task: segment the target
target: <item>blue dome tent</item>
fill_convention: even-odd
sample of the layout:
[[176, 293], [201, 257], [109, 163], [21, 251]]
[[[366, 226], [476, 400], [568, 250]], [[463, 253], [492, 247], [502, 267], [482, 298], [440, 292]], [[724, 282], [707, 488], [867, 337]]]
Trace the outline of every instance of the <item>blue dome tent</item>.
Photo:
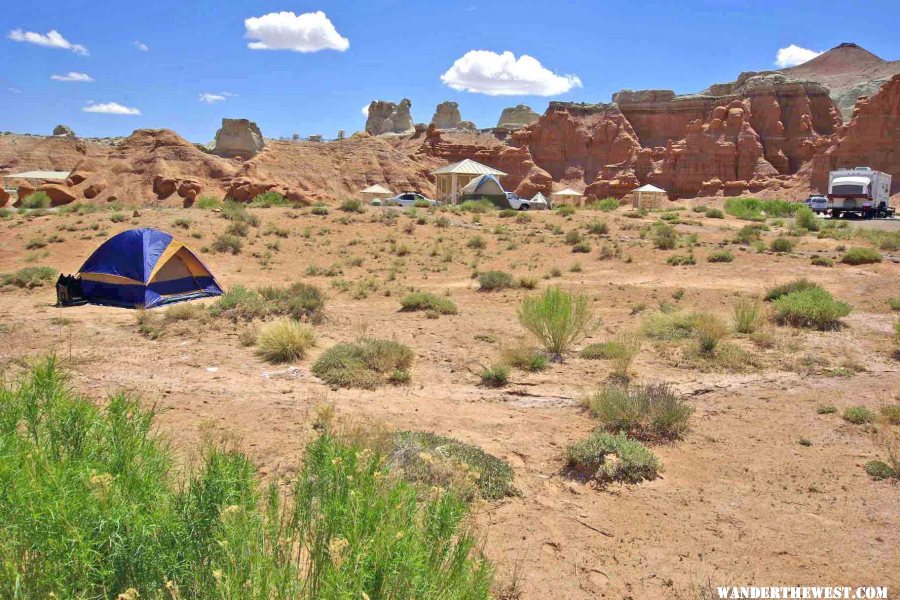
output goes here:
[[223, 291], [210, 271], [190, 249], [167, 233], [154, 229], [145, 228], [125, 231], [114, 236], [102, 244], [86, 261], [77, 275], [81, 285], [81, 297], [89, 303], [134, 308], [149, 308], [204, 297], [223, 295]]

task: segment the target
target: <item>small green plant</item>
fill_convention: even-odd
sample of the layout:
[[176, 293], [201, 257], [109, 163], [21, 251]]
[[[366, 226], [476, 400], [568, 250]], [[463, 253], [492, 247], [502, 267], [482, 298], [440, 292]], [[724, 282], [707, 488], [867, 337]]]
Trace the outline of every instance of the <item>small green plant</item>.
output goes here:
[[830, 293], [823, 289], [816, 287], [793, 292], [780, 297], [772, 302], [775, 320], [778, 324], [822, 330], [834, 329], [840, 327], [840, 319], [850, 313], [851, 309], [848, 304], [834, 299]]
[[223, 203], [221, 199], [215, 197], [209, 196], [200, 196], [192, 206], [199, 209], [210, 210], [222, 207]]
[[[567, 449], [567, 459], [569, 468], [578, 475], [594, 478], [602, 483], [614, 482], [635, 483], [656, 478], [661, 470], [658, 460], [652, 452], [638, 441], [629, 439], [625, 434], [613, 434], [603, 431], [596, 431], [585, 439], [570, 445]], [[615, 456], [616, 460], [609, 460], [609, 456]]]
[[487, 243], [485, 239], [480, 235], [476, 235], [469, 239], [467, 243], [467, 247], [471, 249], [481, 250], [487, 248]]
[[365, 337], [353, 343], [340, 343], [328, 349], [313, 364], [312, 371], [316, 376], [335, 387], [373, 389], [384, 383], [389, 375], [397, 370], [408, 371], [414, 356], [412, 350], [399, 342]]
[[262, 208], [278, 207], [291, 206], [292, 204], [285, 196], [277, 192], [271, 191], [267, 191], [254, 197], [250, 203], [250, 206]]
[[674, 226], [659, 221], [653, 229], [651, 238], [656, 248], [666, 250], [674, 249], [677, 245], [678, 241], [678, 236]]
[[811, 258], [811, 263], [813, 266], [828, 267], [833, 267], [834, 261], [830, 258], [816, 255]]
[[236, 255], [240, 253], [242, 248], [242, 242], [239, 236], [226, 233], [223, 233], [216, 237], [212, 245], [212, 249], [216, 252], [229, 253]]
[[363, 213], [365, 210], [364, 204], [360, 200], [356, 199], [347, 199], [340, 204], [340, 210], [345, 212], [352, 213]]
[[458, 310], [454, 302], [449, 298], [437, 296], [433, 294], [421, 292], [409, 294], [403, 297], [400, 302], [403, 311], [425, 311], [432, 310], [440, 314], [451, 315], [457, 314]]
[[852, 247], [847, 250], [841, 259], [842, 263], [850, 265], [857, 265], [878, 263], [882, 262], [882, 255], [876, 250], [870, 248], [858, 247]]
[[880, 460], [873, 460], [867, 462], [864, 467], [867, 474], [875, 480], [882, 480], [894, 477], [900, 478], [900, 472], [895, 471], [890, 465]]
[[59, 273], [53, 268], [45, 266], [32, 266], [23, 268], [11, 273], [0, 273], [0, 287], [9, 286], [27, 289], [32, 289], [51, 284]]
[[52, 203], [50, 198], [46, 192], [42, 191], [36, 191], [24, 198], [21, 203], [21, 208], [26, 209], [45, 209], [50, 207]]
[[500, 271], [485, 271], [477, 274], [477, 278], [479, 285], [479, 290], [487, 292], [496, 291], [509, 288], [514, 287], [514, 281], [512, 275], [506, 272]]
[[600, 235], [604, 235], [608, 234], [609, 230], [608, 224], [604, 221], [593, 221], [587, 225], [586, 229], [589, 234]]
[[501, 354], [501, 364], [505, 364], [524, 371], [535, 372], [544, 371], [548, 366], [548, 361], [546, 355], [537, 348], [521, 346], [505, 347]]
[[893, 297], [888, 299], [888, 304], [892, 311], [900, 311], [900, 297]]
[[707, 218], [720, 219], [724, 219], [724, 214], [722, 210], [717, 208], [709, 207], [705, 209], [704, 213]]
[[590, 243], [586, 241], [580, 241], [572, 246], [572, 253], [591, 253], [592, 247]]
[[310, 210], [311, 214], [317, 216], [326, 216], [329, 214], [329, 210], [326, 206], [321, 204], [318, 204], [313, 206]]
[[509, 366], [502, 364], [496, 364], [483, 369], [479, 374], [481, 385], [492, 388], [498, 388], [506, 386], [508, 382], [510, 371]]
[[816, 410], [817, 414], [833, 414], [837, 412], [837, 407], [833, 405], [819, 405]]
[[606, 212], [611, 212], [616, 210], [620, 205], [619, 200], [613, 197], [609, 197], [601, 200], [596, 205], [601, 211]]
[[852, 424], [866, 424], [874, 422], [877, 417], [876, 413], [864, 406], [855, 406], [845, 409], [842, 415], [844, 420]]
[[801, 278], [787, 283], [778, 285], [768, 290], [764, 298], [767, 301], [773, 301], [791, 293], [819, 287], [816, 283], [810, 281], [804, 278]]
[[567, 217], [574, 215], [576, 211], [574, 205], [564, 204], [557, 207], [556, 211], [560, 216]]
[[531, 276], [522, 276], [518, 278], [517, 283], [518, 287], [525, 289], [532, 290], [537, 288], [538, 282], [538, 278]]
[[761, 326], [765, 318], [764, 313], [764, 308], [761, 302], [754, 298], [741, 298], [735, 304], [733, 308], [733, 325], [736, 332], [743, 334], [752, 334]]
[[809, 231], [819, 231], [819, 222], [814, 212], [808, 206], [802, 205], [797, 208], [794, 216], [795, 220], [795, 225], [799, 228]]
[[496, 500], [519, 494], [513, 485], [513, 469], [508, 463], [484, 451], [479, 447], [450, 438], [426, 432], [400, 431], [393, 436], [389, 461], [392, 469], [400, 472], [404, 479], [417, 483], [451, 489], [467, 499], [477, 494], [487, 501]]
[[891, 425], [900, 425], [900, 404], [888, 404], [881, 406], [880, 411], [884, 420]]
[[711, 263], [731, 263], [734, 259], [734, 255], [731, 251], [727, 250], [720, 250], [710, 253], [707, 257], [707, 261]]
[[276, 363], [294, 362], [305, 357], [306, 353], [315, 343], [315, 334], [312, 327], [300, 323], [292, 319], [281, 319], [267, 323], [261, 327], [256, 338], [257, 351], [263, 359], [269, 362]]
[[563, 354], [567, 353], [572, 346], [595, 330], [598, 325], [595, 321], [586, 296], [581, 294], [576, 295], [563, 290], [557, 286], [550, 286], [542, 294], [525, 298], [518, 311], [518, 318], [523, 327], [534, 336], [554, 360], [561, 361]]
[[672, 266], [688, 266], [696, 264], [696, 260], [691, 252], [685, 255], [672, 255], [667, 258], [666, 264]]
[[780, 236], [773, 239], [770, 244], [769, 249], [774, 252], [779, 253], [789, 253], [793, 251], [794, 243], [790, 238]]

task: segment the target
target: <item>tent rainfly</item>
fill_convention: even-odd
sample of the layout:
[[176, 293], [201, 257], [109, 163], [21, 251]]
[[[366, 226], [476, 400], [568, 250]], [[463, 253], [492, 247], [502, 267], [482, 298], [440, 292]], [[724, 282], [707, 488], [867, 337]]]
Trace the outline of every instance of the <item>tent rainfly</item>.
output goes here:
[[374, 184], [360, 191], [359, 194], [370, 201], [377, 198], [388, 198], [393, 196], [394, 194], [391, 190], [379, 184]]
[[647, 184], [632, 191], [632, 204], [634, 208], [661, 208], [667, 198], [666, 191], [651, 184]]
[[79, 296], [89, 303], [130, 308], [149, 308], [197, 298], [222, 295], [222, 290], [210, 271], [190, 249], [165, 232], [153, 229], [134, 229], [122, 232], [106, 240], [86, 261], [75, 278], [63, 276], [60, 283], [65, 285], [63, 277], [77, 280], [80, 284]]
[[582, 206], [584, 201], [583, 194], [570, 188], [566, 188], [562, 190], [554, 192], [551, 194], [556, 200], [558, 204], [571, 204], [577, 206]]
[[506, 175], [506, 173], [469, 159], [464, 160], [430, 172], [435, 178], [436, 193], [434, 198], [440, 202], [456, 203], [459, 198], [461, 189], [467, 185], [470, 181], [484, 175], [491, 175], [498, 178]]
[[483, 175], [471, 180], [460, 191], [460, 196], [475, 197], [503, 197], [505, 200], [505, 191], [497, 178], [493, 175]]

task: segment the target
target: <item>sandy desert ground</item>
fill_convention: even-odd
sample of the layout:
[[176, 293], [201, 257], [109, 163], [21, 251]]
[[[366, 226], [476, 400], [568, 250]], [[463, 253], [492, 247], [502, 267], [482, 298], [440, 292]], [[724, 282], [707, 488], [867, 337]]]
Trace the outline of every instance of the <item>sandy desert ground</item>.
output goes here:
[[[101, 403], [107, 393], [126, 388], [162, 408], [162, 430], [185, 456], [195, 448], [205, 427], [234, 432], [267, 479], [289, 474], [312, 431], [314, 407], [327, 402], [342, 416], [370, 419], [398, 428], [428, 430], [474, 444], [512, 464], [521, 496], [478, 504], [476, 517], [501, 587], [516, 579], [521, 598], [703, 598], [696, 586], [733, 584], [880, 585], [900, 591], [900, 486], [870, 479], [862, 465], [884, 455], [865, 427], [844, 422], [839, 414], [848, 406], [878, 407], [899, 401], [900, 365], [891, 355], [894, 319], [887, 300], [900, 296], [900, 255], [885, 252], [881, 264], [812, 266], [812, 254], [840, 258], [839, 246], [867, 243], [802, 236], [791, 254], [774, 254], [728, 243], [736, 258], [732, 263], [709, 263], [705, 258], [747, 223], [734, 218], [712, 219], [684, 208], [677, 229], [682, 238], [696, 234], [695, 266], [668, 266], [665, 259], [687, 249], [659, 250], [639, 232], [660, 217], [626, 218], [624, 207], [612, 213], [584, 210], [568, 218], [555, 213], [531, 213], [528, 222], [487, 214], [479, 216], [418, 210], [418, 216], [369, 207], [363, 214], [312, 215], [309, 209], [251, 209], [260, 219], [237, 256], [204, 250], [229, 224], [219, 213], [197, 209], [145, 209], [114, 223], [110, 211], [0, 220], [0, 274], [37, 264], [72, 273], [107, 236], [136, 226], [166, 229], [195, 248], [224, 287], [305, 281], [326, 292], [325, 320], [317, 326], [317, 345], [309, 358], [289, 366], [268, 364], [238, 340], [241, 327], [222, 319], [174, 324], [155, 340], [138, 332], [134, 311], [96, 306], [56, 309], [53, 287], [0, 289], [0, 372], [15, 378], [29, 359], [54, 350], [72, 372], [74, 385]], [[607, 340], [618, 331], [639, 329], [643, 319], [662, 304], [730, 316], [736, 297], [763, 294], [770, 286], [799, 277], [812, 279], [854, 307], [841, 331], [819, 332], [768, 325], [774, 345], [763, 349], [741, 334], [730, 339], [752, 358], [731, 367], [698, 364], [685, 356], [683, 344], [646, 342], [632, 369], [638, 381], [670, 381], [695, 409], [691, 430], [682, 440], [652, 447], [666, 469], [659, 479], [635, 485], [612, 484], [604, 489], [564, 476], [565, 447], [597, 426], [579, 400], [609, 376], [609, 364], [572, 356], [540, 373], [513, 372], [509, 385], [499, 389], [480, 387], [479, 370], [495, 361], [501, 348], [525, 337], [515, 311], [528, 289], [480, 292], [472, 272], [497, 269], [538, 278], [538, 291], [553, 283], [589, 295], [603, 326], [584, 343]], [[309, 372], [313, 359], [335, 343], [354, 339], [361, 331], [406, 343], [416, 352], [411, 384], [368, 391], [330, 389]], [[430, 320], [422, 313], [399, 312], [399, 298], [412, 289], [450, 295], [460, 312]], [[609, 223], [608, 235], [585, 234], [592, 252], [573, 253], [563, 234], [599, 219]], [[599, 249], [616, 245], [621, 256], [602, 260]], [[334, 268], [333, 275], [307, 275], [309, 267]], [[477, 234], [487, 242], [484, 249], [469, 248], [468, 241]], [[816, 414], [820, 404], [835, 404], [838, 414]], [[768, 242], [791, 223], [762, 234]]]

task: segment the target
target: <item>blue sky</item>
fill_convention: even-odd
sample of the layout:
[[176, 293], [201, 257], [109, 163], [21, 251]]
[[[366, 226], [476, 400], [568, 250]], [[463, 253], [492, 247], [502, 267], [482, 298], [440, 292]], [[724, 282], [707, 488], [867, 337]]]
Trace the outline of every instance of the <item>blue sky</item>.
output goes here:
[[[7, 2], [0, 16], [0, 130], [48, 134], [56, 123], [65, 123], [84, 136], [126, 135], [136, 128], [170, 127], [192, 141], [210, 141], [223, 117], [244, 117], [257, 121], [266, 137], [319, 134], [333, 138], [339, 128], [351, 133], [364, 127], [362, 107], [373, 99], [411, 99], [414, 120], [427, 123], [439, 101], [457, 100], [463, 117], [484, 128], [495, 124], [503, 107], [523, 103], [542, 113], [551, 99], [606, 103], [620, 89], [670, 88], [679, 93], [698, 91], [711, 83], [733, 80], [741, 71], [775, 68], [776, 52], [791, 45], [822, 52], [844, 41], [856, 43], [888, 60], [900, 59], [900, 39], [886, 25], [900, 23], [900, 3], [893, 1], [855, 2], [852, 12], [871, 24], [848, 31], [842, 24], [849, 5], [835, 0], [626, 2], [560, 0], [547, 2], [480, 0], [329, 2], [244, 1], [64, 2]], [[320, 11], [325, 14], [314, 18], [264, 17], [285, 10], [297, 16]], [[324, 48], [316, 52], [248, 48], [251, 43], [259, 47]], [[72, 74], [93, 81], [60, 81]], [[516, 95], [490, 95], [482, 92], [499, 90]], [[265, 18], [248, 27], [246, 18]], [[108, 114], [130, 110], [141, 114]], [[473, 49], [491, 52], [467, 55]]]

